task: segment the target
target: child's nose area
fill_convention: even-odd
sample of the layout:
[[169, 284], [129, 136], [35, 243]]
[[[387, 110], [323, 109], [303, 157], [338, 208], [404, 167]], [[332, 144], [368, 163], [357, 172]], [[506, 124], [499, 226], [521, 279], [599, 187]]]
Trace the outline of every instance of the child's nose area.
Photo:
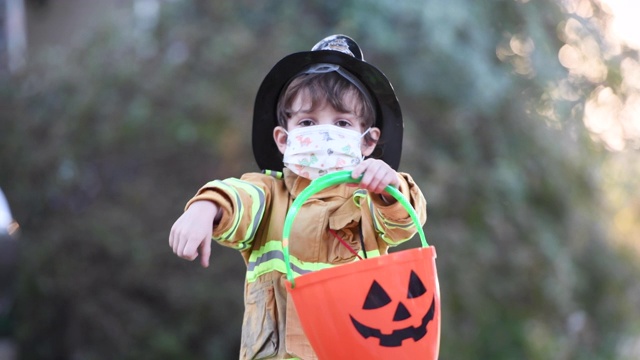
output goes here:
[[322, 115], [322, 114], [317, 117], [318, 119], [318, 125], [335, 125], [334, 121], [334, 117], [330, 115]]

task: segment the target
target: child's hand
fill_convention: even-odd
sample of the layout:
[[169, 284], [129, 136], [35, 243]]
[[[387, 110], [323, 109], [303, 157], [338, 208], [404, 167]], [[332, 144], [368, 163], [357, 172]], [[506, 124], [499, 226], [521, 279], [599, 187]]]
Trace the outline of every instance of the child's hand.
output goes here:
[[218, 212], [218, 207], [213, 202], [207, 201], [196, 201], [179, 217], [172, 227], [169, 239], [169, 244], [172, 248], [174, 253], [180, 257], [191, 261], [197, 258], [200, 252], [201, 257], [201, 263], [203, 267], [208, 267], [211, 250], [211, 239], [214, 221]]
[[370, 158], [363, 161], [354, 168], [351, 175], [355, 180], [361, 176], [360, 187], [374, 193], [379, 194], [386, 203], [391, 203], [396, 201], [391, 195], [386, 194], [385, 189], [388, 185], [398, 188], [400, 184], [396, 171], [383, 161], [378, 159], [372, 159]]

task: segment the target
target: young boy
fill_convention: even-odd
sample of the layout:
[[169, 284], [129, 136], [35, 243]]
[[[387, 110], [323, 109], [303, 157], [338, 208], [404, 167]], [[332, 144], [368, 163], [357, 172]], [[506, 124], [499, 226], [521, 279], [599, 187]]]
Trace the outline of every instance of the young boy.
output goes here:
[[282, 233], [287, 210], [298, 194], [316, 177], [338, 170], [351, 170], [352, 178], [360, 178], [359, 187], [344, 184], [331, 187], [312, 196], [301, 208], [291, 230], [289, 250], [293, 270], [297, 275], [386, 253], [388, 248], [411, 238], [417, 230], [406, 210], [383, 190], [388, 185], [398, 188], [415, 208], [422, 226], [426, 219], [426, 201], [409, 174], [396, 172], [400, 160], [403, 124], [400, 108], [390, 83], [378, 69], [364, 61], [358, 45], [348, 36], [334, 35], [321, 40], [311, 51], [292, 54], [279, 61], [265, 78], [256, 97], [253, 125], [253, 152], [262, 173], [248, 173], [237, 179], [214, 180], [205, 185], [188, 203], [185, 213], [172, 226], [169, 242], [175, 254], [191, 261], [200, 255], [202, 266], [208, 267], [212, 240], [240, 251], [247, 265], [244, 301], [245, 308], [240, 359], [317, 359], [303, 332], [293, 304], [285, 288], [286, 270], [283, 258]]

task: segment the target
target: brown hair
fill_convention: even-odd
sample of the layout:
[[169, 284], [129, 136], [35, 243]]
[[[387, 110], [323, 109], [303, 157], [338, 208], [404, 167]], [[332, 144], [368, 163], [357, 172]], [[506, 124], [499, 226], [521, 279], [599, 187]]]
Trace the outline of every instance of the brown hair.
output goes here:
[[[338, 111], [343, 112], [353, 112], [361, 119], [361, 123], [364, 129], [374, 126], [375, 122], [375, 111], [373, 106], [364, 94], [352, 83], [336, 72], [302, 74], [294, 78], [289, 84], [284, 92], [280, 96], [277, 106], [277, 114], [278, 124], [286, 129], [287, 127], [287, 120], [293, 115], [291, 107], [293, 102], [300, 93], [306, 91], [311, 99], [311, 111], [322, 105], [328, 104]], [[355, 108], [351, 109], [345, 101], [345, 96], [350, 93], [353, 93], [355, 97]], [[364, 138], [367, 144], [373, 141], [368, 132]]]

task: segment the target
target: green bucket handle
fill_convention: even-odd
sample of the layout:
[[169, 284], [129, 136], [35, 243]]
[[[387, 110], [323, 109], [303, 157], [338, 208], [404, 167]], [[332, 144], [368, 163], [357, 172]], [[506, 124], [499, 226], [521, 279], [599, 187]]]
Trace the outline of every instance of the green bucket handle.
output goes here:
[[[360, 183], [360, 178], [356, 179], [352, 178], [351, 171], [345, 170], [324, 175], [312, 181], [309, 186], [300, 193], [292, 204], [285, 218], [283, 233], [283, 249], [288, 281], [291, 283], [291, 288], [295, 288], [295, 282], [290, 262], [290, 257], [288, 245], [291, 227], [294, 219], [301, 207], [308, 198], [314, 194], [331, 186], [346, 183]], [[384, 190], [396, 199], [406, 209], [417, 228], [423, 248], [429, 246], [422, 228], [419, 224], [419, 219], [413, 207], [400, 191], [389, 185]]]

